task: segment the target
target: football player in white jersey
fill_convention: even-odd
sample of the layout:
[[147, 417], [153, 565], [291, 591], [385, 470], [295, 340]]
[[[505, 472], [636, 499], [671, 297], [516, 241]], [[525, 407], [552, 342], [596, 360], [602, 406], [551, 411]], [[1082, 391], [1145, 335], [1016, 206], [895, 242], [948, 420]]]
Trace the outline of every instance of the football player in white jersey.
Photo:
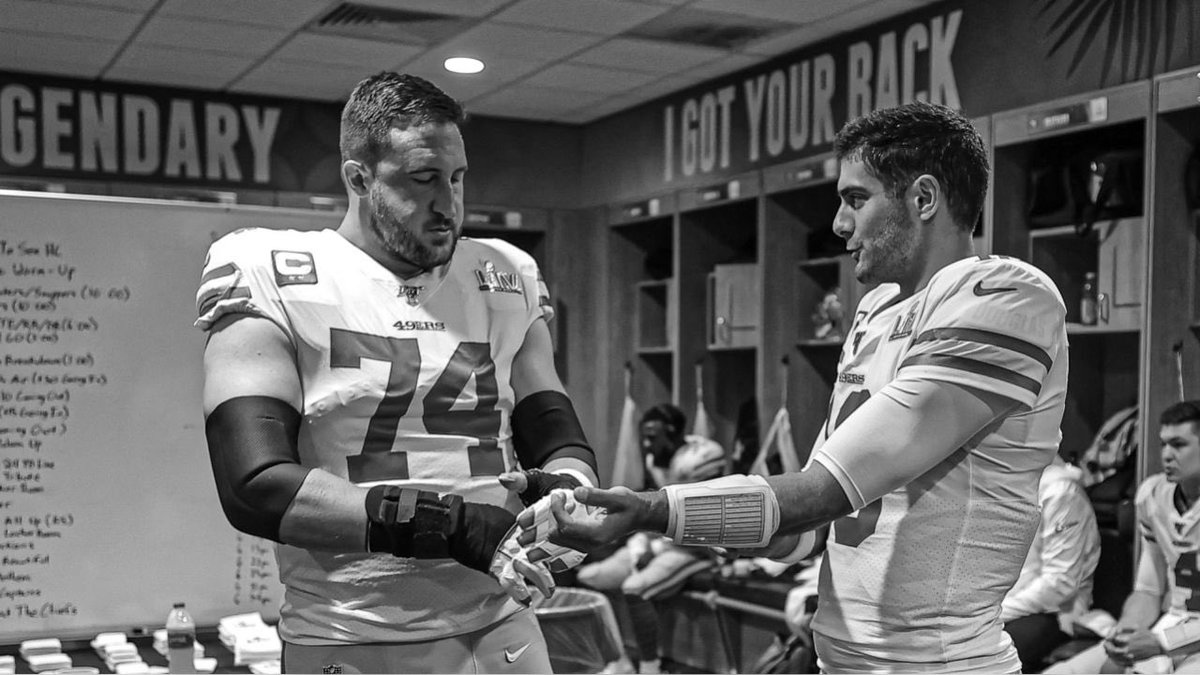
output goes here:
[[532, 611], [512, 598], [531, 600], [530, 582], [543, 592], [552, 591], [551, 561], [531, 563], [511, 539], [517, 510], [540, 500], [554, 488], [596, 484], [594, 457], [554, 367], [547, 321], [553, 310], [532, 257], [502, 241], [460, 239], [467, 160], [459, 126], [465, 119], [460, 105], [431, 83], [409, 75], [381, 73], [359, 82], [344, 109], [341, 124], [342, 175], [351, 204], [338, 229], [306, 232], [251, 229], [229, 234], [211, 246], [197, 297], [198, 325], [208, 336], [204, 357], [206, 433], [218, 492], [227, 517], [238, 530], [274, 540], [285, 594], [280, 623], [286, 672], [551, 672], [546, 646]]
[[818, 610], [811, 625], [824, 671], [1018, 672], [1020, 661], [998, 618], [1002, 599], [1017, 578], [1038, 524], [1038, 477], [1057, 451], [1067, 380], [1065, 308], [1058, 290], [1043, 272], [1017, 259], [973, 254], [972, 231], [983, 207], [989, 173], [984, 145], [969, 120], [945, 106], [915, 103], [872, 113], [848, 123], [837, 135], [840, 205], [832, 228], [846, 240], [858, 281], [874, 287], [859, 304], [841, 356], [827, 420], [805, 471], [769, 477], [735, 476], [648, 493], [575, 489], [576, 500], [602, 510], [552, 507], [560, 526], [557, 541], [584, 547], [634, 528], [665, 532], [681, 543], [743, 549], [790, 561], [813, 550], [816, 527], [832, 522], [820, 579]]
[[1121, 616], [1104, 642], [1044, 671], [1050, 673], [1130, 672], [1151, 673], [1200, 673], [1200, 475], [1200, 400], [1175, 403], [1160, 414], [1161, 472], [1144, 479], [1135, 496], [1141, 549], [1133, 590], [1123, 605]]

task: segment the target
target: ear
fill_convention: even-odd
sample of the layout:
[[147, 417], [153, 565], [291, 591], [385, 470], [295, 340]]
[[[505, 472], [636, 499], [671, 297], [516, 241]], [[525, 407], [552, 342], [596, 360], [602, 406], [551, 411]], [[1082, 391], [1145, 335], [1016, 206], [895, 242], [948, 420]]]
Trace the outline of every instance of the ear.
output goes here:
[[342, 163], [341, 168], [343, 180], [348, 188], [360, 197], [366, 196], [368, 189], [368, 183], [371, 178], [370, 172], [364, 164], [357, 160], [347, 160]]
[[941, 207], [943, 195], [940, 183], [936, 178], [928, 174], [922, 174], [915, 179], [912, 184], [913, 200], [917, 217], [923, 222], [930, 223]]

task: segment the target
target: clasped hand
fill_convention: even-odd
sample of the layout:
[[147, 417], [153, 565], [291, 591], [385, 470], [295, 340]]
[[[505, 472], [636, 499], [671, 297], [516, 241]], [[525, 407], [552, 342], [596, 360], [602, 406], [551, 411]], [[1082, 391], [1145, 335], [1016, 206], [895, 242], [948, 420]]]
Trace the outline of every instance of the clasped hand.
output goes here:
[[1132, 628], [1119, 628], [1103, 643], [1105, 651], [1112, 660], [1119, 664], [1128, 666], [1137, 661], [1144, 660], [1163, 653], [1163, 648], [1152, 631], [1143, 629], [1139, 630]]

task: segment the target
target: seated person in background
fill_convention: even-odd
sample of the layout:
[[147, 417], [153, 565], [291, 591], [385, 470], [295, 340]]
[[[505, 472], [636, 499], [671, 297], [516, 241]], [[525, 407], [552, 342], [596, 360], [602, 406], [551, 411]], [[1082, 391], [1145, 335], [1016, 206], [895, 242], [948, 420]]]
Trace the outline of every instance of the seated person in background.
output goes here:
[[1081, 483], [1082, 471], [1057, 457], [1043, 472], [1039, 486], [1039, 500], [1041, 508], [1041, 527], [1031, 546], [1017, 582], [1003, 600], [1000, 617], [1017, 649], [1024, 672], [1038, 672], [1047, 654], [1071, 638], [1072, 619], [1090, 610], [1094, 574], [1100, 555], [1100, 539], [1094, 512]]
[[[712, 558], [702, 551], [673, 545], [666, 537], [635, 533], [612, 556], [579, 567], [577, 579], [581, 584], [603, 591], [620, 592], [629, 611], [639, 660], [638, 673], [658, 672], [660, 665], [658, 637], [658, 615], [651, 601], [668, 597], [679, 590], [688, 577], [712, 565]], [[724, 450], [714, 441], [698, 436], [685, 434], [687, 416], [676, 406], [665, 403], [654, 406], [643, 415], [639, 425], [640, 440], [647, 472], [647, 487], [655, 488], [670, 484], [687, 483], [718, 477], [725, 473], [726, 461]], [[623, 664], [614, 664], [612, 673], [628, 667]]]
[[1160, 428], [1162, 473], [1149, 476], [1139, 487], [1136, 498], [1138, 529], [1142, 546], [1134, 586], [1110, 635], [1100, 644], [1044, 671], [1048, 673], [1070, 673], [1123, 672], [1164, 673], [1200, 673], [1200, 570], [1197, 555], [1200, 550], [1200, 444], [1200, 400], [1180, 402], [1167, 408], [1160, 417]]

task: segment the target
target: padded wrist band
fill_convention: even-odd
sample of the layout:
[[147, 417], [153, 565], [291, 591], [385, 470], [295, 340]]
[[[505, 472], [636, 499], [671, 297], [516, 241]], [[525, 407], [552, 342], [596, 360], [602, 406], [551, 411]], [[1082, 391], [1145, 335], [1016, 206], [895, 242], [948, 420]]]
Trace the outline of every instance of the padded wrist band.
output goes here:
[[1200, 643], [1200, 621], [1184, 621], [1165, 628], [1156, 628], [1152, 630], [1165, 652], [1169, 653], [1187, 649]]
[[242, 396], [223, 401], [206, 418], [205, 429], [210, 458], [220, 502], [229, 523], [241, 532], [279, 542], [279, 528], [283, 517], [311, 469], [300, 465], [297, 443], [301, 415], [297, 410], [282, 400], [264, 396]]
[[513, 446], [523, 469], [543, 468], [550, 460], [562, 457], [571, 457], [586, 463], [594, 473], [598, 473], [594, 451], [588, 443], [570, 399], [561, 392], [547, 390], [528, 395], [515, 406], [512, 415]]
[[449, 540], [457, 530], [463, 507], [461, 496], [450, 494], [440, 497], [436, 493], [392, 485], [377, 485], [368, 490], [365, 503], [368, 520], [367, 547], [370, 552], [387, 552], [397, 556], [426, 559], [450, 557]]
[[723, 546], [733, 548], [761, 548], [766, 546], [778, 528], [779, 520], [779, 506], [774, 491], [761, 476], [731, 475], [698, 483], [670, 485], [663, 488], [668, 498], [669, 514], [666, 533], [675, 543], [693, 546]]

